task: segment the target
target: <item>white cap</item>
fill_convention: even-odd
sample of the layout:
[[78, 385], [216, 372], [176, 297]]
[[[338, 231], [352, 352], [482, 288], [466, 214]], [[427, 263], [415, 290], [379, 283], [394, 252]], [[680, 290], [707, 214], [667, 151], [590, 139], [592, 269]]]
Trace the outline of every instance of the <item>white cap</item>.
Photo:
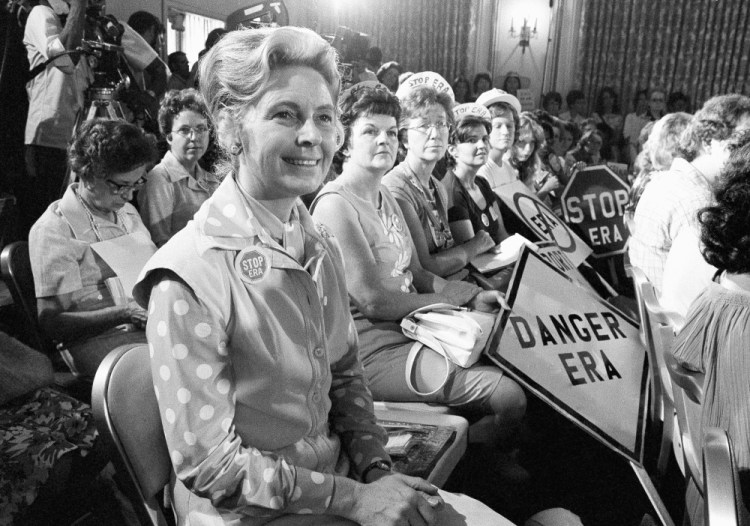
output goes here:
[[493, 88], [479, 95], [475, 103], [488, 107], [497, 103], [506, 103], [510, 105], [519, 113], [523, 110], [518, 99], [514, 96], [498, 88]]
[[437, 73], [429, 71], [416, 73], [407, 78], [398, 88], [396, 95], [400, 100], [404, 100], [416, 87], [423, 86], [428, 86], [433, 88], [439, 92], [443, 92], [448, 94], [452, 100], [456, 100], [450, 83]]
[[454, 107], [453, 110], [454, 119], [457, 121], [466, 116], [467, 115], [473, 115], [487, 121], [491, 121], [491, 115], [489, 111], [485, 106], [475, 103], [464, 103]]

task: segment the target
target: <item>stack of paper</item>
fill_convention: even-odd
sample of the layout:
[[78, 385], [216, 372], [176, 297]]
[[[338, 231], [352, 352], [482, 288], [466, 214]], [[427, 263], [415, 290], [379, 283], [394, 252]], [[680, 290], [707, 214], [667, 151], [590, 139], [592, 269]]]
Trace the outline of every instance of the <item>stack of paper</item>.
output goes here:
[[469, 262], [481, 273], [489, 273], [514, 263], [518, 259], [521, 249], [524, 245], [528, 246], [535, 251], [538, 251], [538, 246], [521, 235], [516, 233], [504, 240], [493, 249], [477, 256]]

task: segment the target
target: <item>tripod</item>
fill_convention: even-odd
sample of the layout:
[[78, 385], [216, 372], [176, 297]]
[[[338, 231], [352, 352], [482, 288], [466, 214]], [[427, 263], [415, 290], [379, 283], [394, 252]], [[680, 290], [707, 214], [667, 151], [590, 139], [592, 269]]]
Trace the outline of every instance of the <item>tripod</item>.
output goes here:
[[97, 118], [103, 118], [113, 120], [126, 118], [121, 103], [114, 99], [115, 89], [106, 87], [93, 87], [88, 90], [86, 101], [89, 110], [82, 109], [80, 114], [76, 122], [76, 130], [81, 121], [80, 118], [85, 112], [86, 116], [84, 120], [88, 121]]

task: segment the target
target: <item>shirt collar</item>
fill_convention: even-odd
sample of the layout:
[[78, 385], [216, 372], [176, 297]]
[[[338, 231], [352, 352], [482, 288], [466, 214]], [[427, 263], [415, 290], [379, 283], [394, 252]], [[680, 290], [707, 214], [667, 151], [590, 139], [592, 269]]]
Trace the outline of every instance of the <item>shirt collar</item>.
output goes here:
[[194, 177], [188, 172], [171, 151], [167, 151], [163, 158], [161, 163], [164, 168], [170, 182], [174, 183], [187, 178], [187, 187], [194, 190], [201, 189], [206, 189], [199, 182], [213, 178], [212, 174], [202, 169], [200, 165], [196, 165], [196, 173]]
[[[81, 184], [80, 182], [74, 182], [68, 186], [63, 196], [59, 201], [58, 208], [61, 214], [70, 227], [76, 239], [88, 240], [96, 243], [97, 240], [86, 213], [74, 192], [77, 191]], [[135, 221], [134, 216], [138, 216], [134, 209], [125, 205], [123, 208], [117, 211], [119, 218], [127, 218], [129, 225], [133, 225]], [[95, 221], [111, 228], [118, 228], [125, 232], [125, 227], [118, 222], [117, 224], [95, 216]]]
[[[254, 198], [243, 195], [233, 176], [229, 175], [225, 178], [211, 198], [205, 202], [194, 217], [205, 248], [215, 248], [229, 250], [241, 250], [252, 244], [260, 244], [275, 251], [272, 266], [299, 266], [296, 260], [284, 251], [283, 247], [273, 238], [280, 237], [284, 225]], [[299, 221], [304, 232], [305, 262], [318, 258], [324, 250], [323, 239], [304, 204], [298, 199], [294, 207], [290, 221]], [[277, 254], [286, 256], [284, 258], [276, 257]]]

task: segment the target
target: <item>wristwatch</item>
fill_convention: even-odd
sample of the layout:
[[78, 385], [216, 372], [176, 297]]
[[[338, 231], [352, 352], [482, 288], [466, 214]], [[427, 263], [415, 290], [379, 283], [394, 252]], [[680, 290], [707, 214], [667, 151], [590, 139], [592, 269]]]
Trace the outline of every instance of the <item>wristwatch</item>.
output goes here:
[[378, 460], [373, 462], [364, 469], [361, 476], [362, 481], [366, 482], [367, 476], [371, 470], [375, 469], [379, 469], [387, 472], [391, 472], [392, 470], [391, 466], [386, 462], [382, 460]]

